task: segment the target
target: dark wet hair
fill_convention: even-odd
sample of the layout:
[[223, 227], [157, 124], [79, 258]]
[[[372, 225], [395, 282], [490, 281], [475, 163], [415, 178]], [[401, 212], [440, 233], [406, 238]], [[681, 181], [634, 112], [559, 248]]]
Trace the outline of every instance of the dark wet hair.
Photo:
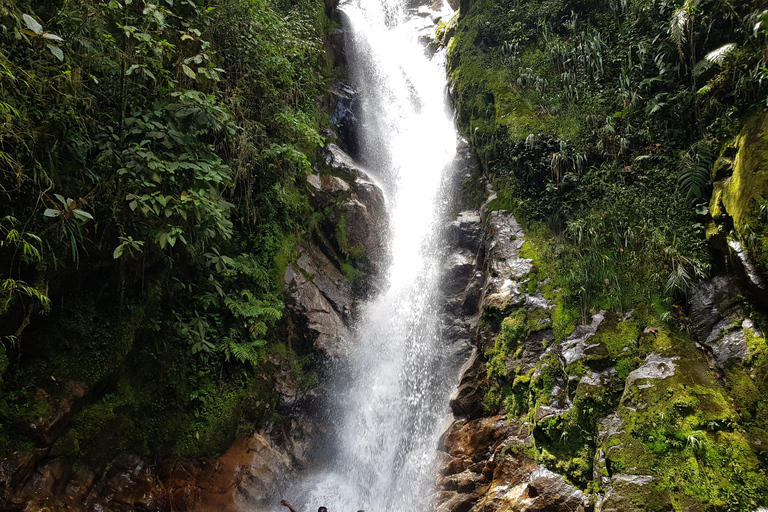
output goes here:
[[318, 508], [318, 512], [327, 512], [327, 508], [322, 506]]

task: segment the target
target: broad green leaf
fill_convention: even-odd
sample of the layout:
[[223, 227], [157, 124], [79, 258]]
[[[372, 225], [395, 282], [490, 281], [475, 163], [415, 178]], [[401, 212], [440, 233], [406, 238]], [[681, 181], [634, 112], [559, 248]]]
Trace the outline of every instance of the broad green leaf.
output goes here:
[[41, 35], [43, 32], [43, 28], [41, 24], [31, 16], [27, 14], [23, 14], [22, 16], [25, 23], [27, 27], [37, 35]]
[[53, 46], [55, 45], [48, 44], [47, 46], [49, 50], [58, 60], [62, 61], [64, 60], [64, 56], [63, 51], [57, 46]]
[[58, 42], [64, 42], [63, 38], [57, 35], [47, 32], [42, 34], [42, 37], [46, 39]]
[[193, 79], [197, 78], [196, 77], [196, 73], [189, 67], [185, 64], [182, 64], [182, 69], [185, 74], [189, 77]]
[[61, 212], [57, 210], [48, 208], [44, 211], [43, 215], [47, 217], [57, 217], [61, 215]]
[[113, 259], [118, 259], [123, 253], [125, 249], [125, 244], [120, 244], [120, 245], [116, 247], [113, 253]]
[[82, 220], [93, 220], [93, 216], [89, 213], [79, 209], [73, 209], [73, 213], [79, 218]]

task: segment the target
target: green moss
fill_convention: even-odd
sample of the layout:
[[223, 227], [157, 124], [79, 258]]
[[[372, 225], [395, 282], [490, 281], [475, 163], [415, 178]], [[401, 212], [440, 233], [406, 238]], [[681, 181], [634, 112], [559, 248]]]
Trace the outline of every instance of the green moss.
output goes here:
[[529, 333], [544, 330], [552, 327], [552, 322], [550, 312], [547, 308], [533, 308], [528, 310], [527, 321], [527, 330]]
[[486, 352], [486, 356], [488, 360], [487, 365], [489, 378], [503, 377], [507, 377], [506, 363], [511, 351], [515, 349], [527, 333], [526, 326], [526, 311], [523, 309], [518, 309], [511, 315], [502, 320], [500, 332], [495, 341], [494, 347]]
[[728, 502], [727, 495], [739, 500], [759, 489], [765, 489], [768, 482], [760, 470], [758, 461], [742, 431], [736, 427], [739, 419], [730, 399], [710, 374], [705, 363], [687, 350], [692, 346], [692, 341], [675, 337], [675, 351], [678, 355], [674, 375], [660, 380], [636, 381], [628, 391], [624, 403], [617, 409], [623, 421], [622, 432], [607, 441], [604, 450], [613, 445], [621, 445], [622, 449], [610, 451], [612, 467], [633, 468], [633, 472], [658, 476], [656, 490], [675, 504], [675, 510], [682, 502], [690, 506], [697, 503], [719, 508]]
[[768, 271], [768, 205], [768, 148], [768, 116], [761, 113], [748, 120], [740, 132], [730, 143], [726, 144], [720, 157], [715, 166], [715, 170], [721, 169], [718, 174], [729, 174], [714, 184], [712, 198], [710, 202], [710, 211], [713, 217], [722, 224], [724, 217], [730, 217], [733, 221], [733, 226], [740, 241], [753, 259], [764, 272]]
[[575, 329], [580, 319], [580, 315], [577, 308], [564, 298], [562, 293], [557, 293], [555, 300], [555, 306], [552, 313], [553, 329], [555, 339], [557, 342], [566, 340]]
[[741, 132], [726, 149], [736, 150], [735, 157], [731, 159], [722, 155], [716, 167], [724, 166], [723, 159], [727, 160], [732, 173], [728, 178], [715, 184], [710, 211], [715, 218], [726, 213], [733, 219], [735, 228], [740, 231], [744, 226], [748, 212], [753, 200], [768, 198], [768, 149], [768, 139], [766, 135], [768, 128], [768, 116], [760, 114], [746, 122]]
[[347, 232], [346, 221], [346, 214], [340, 214], [336, 228], [335, 235], [338, 246], [343, 255], [354, 260], [361, 258], [365, 252], [365, 248], [361, 245], [350, 245]]
[[366, 277], [366, 273], [355, 268], [354, 263], [347, 261], [341, 264], [341, 271], [343, 275], [347, 281], [353, 284], [357, 282], [362, 278]]

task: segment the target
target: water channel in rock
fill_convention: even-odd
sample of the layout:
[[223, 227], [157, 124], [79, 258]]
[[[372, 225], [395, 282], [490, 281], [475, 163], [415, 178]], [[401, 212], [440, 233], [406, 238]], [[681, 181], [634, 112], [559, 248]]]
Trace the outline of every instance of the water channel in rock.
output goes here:
[[350, 77], [361, 98], [359, 161], [384, 187], [390, 219], [389, 241], [391, 262], [380, 293], [365, 306], [342, 364], [331, 372], [329, 418], [333, 433], [322, 450], [321, 466], [301, 475], [298, 482], [286, 493], [299, 512], [316, 511], [318, 506], [326, 506], [332, 512], [363, 510], [370, 512], [427, 510], [434, 481], [438, 439], [457, 375], [455, 362], [441, 340], [439, 322], [440, 228], [448, 202], [445, 183], [456, 153], [457, 137], [447, 97], [443, 55], [427, 58], [416, 36], [431, 20], [395, 0], [353, 0], [340, 5], [347, 21], [347, 55]]

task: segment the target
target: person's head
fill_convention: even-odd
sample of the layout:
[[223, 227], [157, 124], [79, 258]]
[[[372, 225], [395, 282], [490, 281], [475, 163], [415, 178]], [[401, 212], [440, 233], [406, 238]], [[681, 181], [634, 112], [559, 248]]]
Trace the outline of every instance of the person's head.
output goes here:
[[328, 508], [320, 506], [322, 507], [319, 507], [318, 512], [327, 512], [327, 509]]

